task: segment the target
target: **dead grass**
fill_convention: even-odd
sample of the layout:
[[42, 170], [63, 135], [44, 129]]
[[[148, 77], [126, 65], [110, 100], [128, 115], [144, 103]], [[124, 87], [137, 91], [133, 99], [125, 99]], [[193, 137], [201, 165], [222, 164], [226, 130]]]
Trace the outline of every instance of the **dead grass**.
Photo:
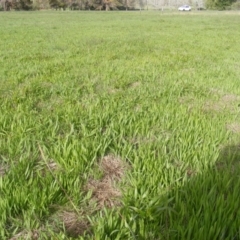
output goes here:
[[20, 232], [15, 235], [8, 240], [14, 240], [27, 239], [25, 240], [32, 239], [30, 237], [32, 236], [25, 230], [24, 230]]
[[100, 170], [103, 172], [104, 176], [104, 178], [109, 178], [112, 180], [116, 179], [117, 181], [121, 180], [124, 175], [127, 168], [127, 165], [118, 157], [113, 156], [115, 155], [108, 155], [104, 157], [103, 158], [99, 165]]
[[226, 124], [226, 126], [227, 130], [228, 130], [233, 133], [240, 134], [240, 123], [234, 122], [236, 123], [232, 123]]
[[125, 163], [120, 158], [113, 155], [108, 155], [104, 157], [103, 158], [98, 165], [98, 167], [102, 174], [102, 178], [99, 180], [92, 178], [87, 182], [85, 189], [92, 192], [92, 200], [96, 201], [97, 205], [97, 208], [100, 209], [104, 207], [104, 206], [108, 207], [112, 207], [119, 206], [120, 204], [120, 198], [122, 195], [121, 190], [120, 192], [119, 188], [115, 185], [120, 182], [124, 176], [126, 171], [129, 166]]
[[[88, 218], [87, 220], [87, 215], [91, 215], [93, 213], [80, 210], [78, 212], [65, 206], [66, 207], [59, 207], [57, 211], [48, 219], [49, 226], [51, 226], [51, 232], [58, 233], [64, 232], [65, 233], [67, 237], [74, 238], [79, 238], [77, 237], [82, 236], [85, 234], [90, 233], [90, 231], [91, 227]], [[52, 239], [50, 234], [48, 234], [50, 240], [51, 239]]]
[[206, 101], [203, 107], [203, 111], [206, 112], [221, 112], [226, 111], [235, 112], [235, 111], [238, 106], [239, 100], [240, 102], [240, 97], [236, 95], [232, 94], [226, 94], [222, 96], [221, 96], [218, 101], [212, 101], [210, 100]]
[[90, 225], [87, 219], [84, 218], [84, 214], [81, 218], [76, 212], [68, 211], [64, 211], [59, 214], [58, 219], [62, 222], [65, 229], [66, 233], [69, 237], [71, 237], [75, 238], [82, 235], [86, 232], [89, 231]]
[[120, 92], [120, 90], [115, 88], [109, 88], [107, 92], [109, 93], [107, 94], [115, 94], [119, 92]]
[[131, 89], [132, 88], [136, 88], [141, 86], [141, 82], [137, 82], [139, 81], [135, 82], [134, 82], [130, 84]]
[[[224, 93], [222, 90], [214, 88], [209, 88], [210, 98], [214, 95], [214, 99], [210, 99], [205, 101], [202, 107], [202, 111], [206, 113], [220, 113], [226, 111], [233, 113], [235, 113], [237, 109], [240, 102], [240, 96], [234, 94], [228, 93]], [[200, 103], [193, 97], [187, 96], [183, 96], [178, 99], [179, 103], [188, 106], [190, 110], [198, 105]]]
[[178, 101], [179, 101], [180, 104], [187, 105], [190, 111], [197, 105], [196, 101], [197, 100], [192, 97], [185, 96], [183, 97], [179, 97]]
[[92, 193], [92, 199], [97, 202], [97, 208], [100, 209], [104, 207], [104, 206], [109, 207], [119, 206], [120, 204], [119, 199], [122, 195], [120, 191], [120, 190], [113, 186], [113, 182], [109, 178], [105, 178], [101, 180], [89, 180], [87, 187]]
[[210, 88], [209, 90], [211, 94], [215, 94], [219, 96], [219, 95], [223, 95], [224, 93], [221, 89], [215, 88]]
[[39, 235], [39, 231], [37, 230], [27, 231], [29, 230], [22, 230], [22, 231], [18, 233], [9, 239], [10, 240], [40, 240]]
[[50, 112], [55, 110], [56, 109], [60, 107], [64, 104], [64, 100], [56, 96], [57, 97], [50, 97], [52, 98], [48, 100], [50, 101], [39, 101], [35, 106], [35, 108], [39, 111], [50, 111]]
[[194, 102], [194, 98], [185, 96], [181, 97], [178, 98], [180, 99], [178, 99], [181, 104], [187, 104], [192, 103], [193, 100]]
[[222, 101], [226, 103], [231, 103], [235, 101], [239, 101], [240, 97], [236, 95], [232, 94], [227, 94], [222, 97]]

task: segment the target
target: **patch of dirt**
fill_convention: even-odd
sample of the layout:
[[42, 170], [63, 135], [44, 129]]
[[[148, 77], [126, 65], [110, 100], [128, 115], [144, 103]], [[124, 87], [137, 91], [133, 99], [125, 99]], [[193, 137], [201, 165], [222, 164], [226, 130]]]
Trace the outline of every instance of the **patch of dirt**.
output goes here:
[[203, 111], [206, 112], [212, 112], [212, 111], [216, 112], [220, 112], [224, 110], [224, 105], [222, 103], [216, 102], [207, 101], [203, 107]]
[[92, 200], [96, 201], [97, 205], [97, 208], [100, 209], [104, 207], [104, 206], [109, 207], [119, 206], [120, 204], [120, 198], [122, 195], [121, 191], [119, 189], [115, 184], [120, 182], [124, 176], [126, 171], [129, 167], [126, 163], [122, 161], [122, 159], [113, 155], [108, 155], [102, 158], [98, 166], [102, 174], [102, 178], [98, 180], [91, 178], [87, 183], [85, 187], [86, 190], [92, 192]]
[[228, 130], [234, 133], [240, 134], [240, 123], [238, 123], [234, 122], [236, 123], [231, 123], [226, 125], [227, 130]]
[[38, 230], [26, 231], [28, 230], [24, 230], [20, 232], [15, 235], [8, 240], [39, 240], [39, 234]]
[[179, 97], [179, 99], [178, 99], [181, 104], [191, 103], [194, 99], [193, 98], [184, 96], [185, 97]]
[[25, 230], [24, 230], [20, 232], [15, 235], [8, 240], [12, 240], [27, 239], [32, 239], [28, 237], [30, 237], [30, 234]]
[[99, 210], [100, 209], [104, 207], [104, 206], [109, 207], [119, 206], [120, 204], [119, 199], [122, 195], [120, 191], [120, 190], [113, 186], [113, 183], [111, 179], [109, 178], [105, 178], [99, 181], [97, 180], [89, 180], [87, 187], [88, 190], [92, 191], [92, 199], [97, 202], [97, 206]]
[[195, 100], [194, 98], [185, 96], [183, 97], [179, 97], [178, 102], [179, 100], [180, 105], [181, 104], [187, 105], [190, 111], [195, 108], [193, 107], [196, 105]]
[[135, 108], [133, 109], [137, 112], [141, 112], [142, 110], [142, 106], [140, 104], [136, 104]]
[[131, 89], [132, 88], [136, 88], [140, 86], [141, 86], [141, 82], [137, 82], [139, 81], [135, 82], [134, 82], [130, 84]]
[[108, 91], [109, 94], [115, 94], [119, 92], [120, 92], [120, 90], [115, 88], [109, 88]]
[[235, 111], [236, 107], [238, 107], [238, 103], [240, 102], [240, 96], [239, 96], [232, 94], [225, 94], [217, 101], [207, 101], [203, 107], [203, 111], [208, 112], [221, 112], [225, 110], [227, 110], [233, 112]]
[[87, 219], [84, 220], [84, 218], [80, 218], [78, 214], [74, 212], [68, 211], [63, 211], [63, 212], [59, 214], [58, 218], [63, 224], [66, 232], [69, 237], [73, 237], [74, 238], [82, 235], [89, 230], [90, 225]]
[[102, 171], [104, 175], [104, 178], [109, 178], [112, 180], [116, 179], [117, 180], [121, 180], [121, 179], [124, 175], [127, 167], [125, 163], [118, 157], [116, 157], [112, 155], [108, 155], [104, 157], [103, 158], [100, 163], [99, 167]]
[[239, 101], [240, 97], [236, 95], [232, 94], [228, 94], [224, 95], [221, 99], [223, 102], [227, 103], [231, 103], [235, 101]]
[[[218, 98], [218, 100], [209, 99], [203, 104], [202, 109], [203, 112], [216, 112], [214, 113], [226, 111], [235, 112], [240, 102], [240, 96], [233, 94], [227, 94], [222, 91], [218, 89], [213, 88], [209, 88], [209, 92], [215, 99]], [[195, 98], [188, 96], [179, 97], [179, 99], [178, 100], [180, 104], [183, 104], [188, 106], [190, 110], [196, 106], [198, 104]]]
[[217, 88], [210, 88], [209, 91], [210, 89], [210, 93], [217, 94], [218, 95], [222, 95], [223, 93], [223, 91]]

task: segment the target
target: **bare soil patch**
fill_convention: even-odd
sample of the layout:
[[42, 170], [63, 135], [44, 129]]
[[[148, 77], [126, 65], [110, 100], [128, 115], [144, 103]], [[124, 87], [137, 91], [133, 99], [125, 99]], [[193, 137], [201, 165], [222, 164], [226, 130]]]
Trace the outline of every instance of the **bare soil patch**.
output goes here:
[[[240, 96], [234, 94], [228, 93], [224, 93], [222, 90], [214, 88], [210, 88], [209, 91], [210, 95], [209, 99], [204, 102], [202, 106], [202, 111], [206, 113], [218, 113], [226, 111], [231, 112], [236, 112], [237, 109], [240, 102]], [[188, 106], [190, 110], [199, 105], [199, 103], [196, 98], [195, 98], [191, 96], [183, 96], [178, 98], [178, 100], [180, 104], [186, 105]]]
[[186, 96], [182, 96], [184, 97], [179, 97], [178, 101], [179, 101], [180, 104], [187, 105], [190, 111], [194, 108], [195, 105], [197, 105], [196, 101], [197, 100], [192, 97]]
[[138, 82], [134, 82], [130, 84], [131, 89], [132, 88], [136, 88], [141, 86], [141, 82], [137, 81]]
[[236, 123], [230, 123], [226, 125], [227, 130], [228, 130], [233, 133], [240, 134], [240, 123], [234, 122]]
[[232, 94], [226, 94], [222, 96], [221, 96], [219, 100], [217, 101], [211, 101], [213, 100], [206, 101], [203, 107], [203, 111], [208, 112], [218, 112], [227, 111], [234, 112], [238, 106], [238, 104], [240, 101], [240, 96]]

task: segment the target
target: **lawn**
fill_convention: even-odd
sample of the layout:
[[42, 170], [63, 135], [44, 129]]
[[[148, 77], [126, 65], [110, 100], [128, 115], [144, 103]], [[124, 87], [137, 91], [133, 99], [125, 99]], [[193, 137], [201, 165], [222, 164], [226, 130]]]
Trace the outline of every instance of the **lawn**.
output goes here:
[[105, 239], [170, 240], [178, 239], [201, 240], [240, 239], [240, 114], [240, 33], [239, 28], [240, 14], [236, 12], [195, 12], [187, 13], [151, 11], [147, 12], [73, 12], [41, 11], [37, 12], [0, 12], [0, 210], [0, 239], [92, 239], [101, 240]]

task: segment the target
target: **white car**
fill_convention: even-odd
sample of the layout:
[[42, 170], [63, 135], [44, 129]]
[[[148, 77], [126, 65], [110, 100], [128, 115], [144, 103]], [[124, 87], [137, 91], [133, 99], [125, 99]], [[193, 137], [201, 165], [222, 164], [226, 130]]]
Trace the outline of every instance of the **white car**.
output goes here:
[[191, 7], [188, 5], [184, 5], [182, 6], [181, 6], [177, 9], [180, 11], [191, 11]]

